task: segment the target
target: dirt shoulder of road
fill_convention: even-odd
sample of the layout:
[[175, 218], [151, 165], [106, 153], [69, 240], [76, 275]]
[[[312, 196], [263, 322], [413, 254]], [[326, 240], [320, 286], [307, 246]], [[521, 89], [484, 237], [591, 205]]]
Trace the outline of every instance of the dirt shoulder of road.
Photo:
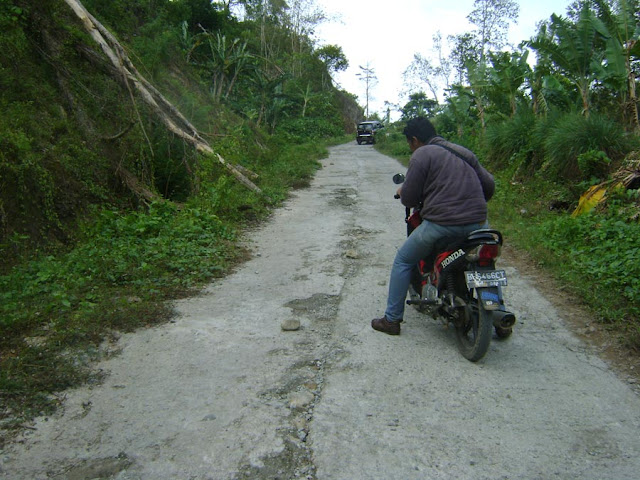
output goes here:
[[593, 349], [616, 373], [622, 380], [630, 384], [634, 391], [640, 395], [640, 352], [625, 345], [623, 336], [619, 331], [602, 324], [588, 308], [557, 281], [549, 275], [526, 253], [509, 246], [504, 246], [502, 253], [504, 259], [535, 283], [536, 288], [552, 303], [573, 333]]

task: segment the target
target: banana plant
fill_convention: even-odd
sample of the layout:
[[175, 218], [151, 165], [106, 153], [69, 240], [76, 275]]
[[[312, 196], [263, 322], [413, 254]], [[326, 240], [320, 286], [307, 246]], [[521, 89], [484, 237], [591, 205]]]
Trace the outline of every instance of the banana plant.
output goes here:
[[272, 76], [267, 74], [264, 70], [257, 69], [250, 78], [254, 101], [259, 102], [258, 113], [256, 124], [261, 125], [264, 121], [274, 130], [277, 122], [282, 111], [289, 103], [283, 92], [285, 82], [291, 78], [290, 74], [280, 71], [276, 74]]
[[563, 74], [568, 78], [578, 91], [582, 105], [582, 113], [588, 117], [590, 112], [591, 100], [591, 89], [596, 80], [603, 77], [604, 69], [604, 51], [599, 46], [606, 31], [606, 27], [595, 15], [586, 2], [579, 13], [577, 22], [573, 23], [565, 18], [552, 14], [550, 25], [542, 25], [537, 36], [524, 43], [529, 47], [548, 57]]
[[640, 125], [638, 119], [638, 100], [636, 92], [636, 75], [632, 63], [640, 59], [640, 20], [637, 14], [640, 2], [632, 0], [618, 0], [615, 12], [606, 0], [594, 0], [599, 16], [606, 28], [605, 36], [606, 40], [605, 61], [603, 82], [617, 92], [622, 92], [621, 101], [624, 111], [630, 118], [632, 126], [636, 132], [640, 132]]
[[211, 76], [213, 96], [215, 100], [227, 99], [232, 92], [238, 78], [241, 73], [251, 68], [253, 56], [247, 51], [247, 42], [242, 42], [236, 38], [227, 43], [227, 38], [219, 32], [213, 33], [204, 30], [191, 38], [192, 44], [187, 54], [187, 61], [197, 65], [204, 69]]
[[502, 98], [506, 97], [509, 101], [510, 115], [512, 117], [516, 114], [518, 102], [518, 98], [522, 96], [521, 88], [532, 69], [527, 62], [529, 52], [525, 50], [524, 52], [502, 52], [497, 54], [489, 53], [492, 67], [488, 71], [489, 88], [495, 97]]
[[466, 66], [469, 84], [468, 89], [475, 104], [482, 131], [484, 134], [486, 127], [486, 111], [488, 103], [487, 99], [487, 95], [489, 87], [488, 74], [488, 66], [484, 63], [475, 64], [469, 61]]
[[444, 118], [449, 117], [456, 126], [456, 134], [459, 139], [463, 138], [465, 133], [464, 129], [465, 125], [469, 123], [470, 117], [470, 113], [472, 106], [472, 96], [469, 89], [459, 84], [455, 84], [448, 90], [448, 94], [445, 100], [445, 105], [442, 114]]

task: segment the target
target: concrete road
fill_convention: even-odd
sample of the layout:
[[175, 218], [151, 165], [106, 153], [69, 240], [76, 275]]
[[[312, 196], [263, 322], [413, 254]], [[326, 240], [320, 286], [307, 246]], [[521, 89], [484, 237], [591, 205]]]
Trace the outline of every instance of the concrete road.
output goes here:
[[[221, 480], [272, 479], [365, 480], [456, 479], [640, 479], [640, 400], [635, 392], [565, 326], [562, 312], [555, 311], [524, 273], [503, 261], [509, 280], [505, 299], [519, 320], [511, 339], [493, 342], [485, 359], [474, 365], [458, 354], [453, 330], [408, 308], [401, 336], [393, 337], [372, 331], [369, 321], [384, 311], [390, 263], [404, 236], [403, 209], [393, 197], [392, 173], [405, 170], [395, 161], [355, 142], [332, 148], [310, 188], [299, 191], [266, 222], [247, 235], [246, 245], [254, 256], [231, 275], [210, 285], [197, 297], [177, 303], [175, 322], [122, 336], [116, 347], [120, 352], [99, 365], [108, 375], [102, 385], [69, 391], [64, 407], [55, 417], [38, 419], [18, 440], [0, 453], [0, 479], [208, 479]], [[283, 331], [282, 324], [299, 319], [299, 330]]]

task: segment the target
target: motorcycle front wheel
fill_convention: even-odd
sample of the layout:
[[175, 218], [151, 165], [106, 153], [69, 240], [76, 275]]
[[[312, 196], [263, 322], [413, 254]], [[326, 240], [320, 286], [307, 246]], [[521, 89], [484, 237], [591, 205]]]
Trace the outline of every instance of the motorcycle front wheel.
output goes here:
[[481, 301], [476, 298], [470, 298], [468, 303], [464, 309], [464, 316], [463, 320], [456, 328], [456, 334], [461, 354], [467, 359], [473, 362], [476, 362], [483, 358], [488, 350], [490, 344], [493, 331], [493, 326], [489, 312], [486, 311]]

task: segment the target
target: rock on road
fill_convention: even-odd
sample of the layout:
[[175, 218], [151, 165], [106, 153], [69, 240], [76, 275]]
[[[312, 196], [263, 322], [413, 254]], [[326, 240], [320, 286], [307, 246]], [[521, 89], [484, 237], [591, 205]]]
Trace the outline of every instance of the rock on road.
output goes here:
[[[519, 318], [514, 334], [508, 341], [493, 341], [486, 358], [474, 365], [457, 352], [454, 331], [408, 307], [401, 336], [393, 337], [372, 331], [369, 320], [383, 313], [391, 261], [404, 236], [403, 208], [393, 197], [392, 173], [405, 170], [395, 161], [355, 142], [332, 148], [309, 188], [300, 190], [268, 220], [247, 234], [246, 245], [254, 255], [232, 274], [209, 285], [196, 297], [176, 302], [176, 315], [172, 323], [121, 336], [117, 346], [120, 352], [97, 366], [108, 373], [102, 385], [68, 391], [63, 409], [54, 416], [39, 419], [0, 454], [0, 479], [203, 479], [222, 480], [271, 479], [365, 480], [457, 479], [634, 479], [640, 476], [640, 397], [565, 326], [562, 315], [537, 291], [525, 273], [501, 260], [509, 279], [505, 300]], [[300, 320], [300, 330], [284, 331], [281, 327], [287, 320]]]

